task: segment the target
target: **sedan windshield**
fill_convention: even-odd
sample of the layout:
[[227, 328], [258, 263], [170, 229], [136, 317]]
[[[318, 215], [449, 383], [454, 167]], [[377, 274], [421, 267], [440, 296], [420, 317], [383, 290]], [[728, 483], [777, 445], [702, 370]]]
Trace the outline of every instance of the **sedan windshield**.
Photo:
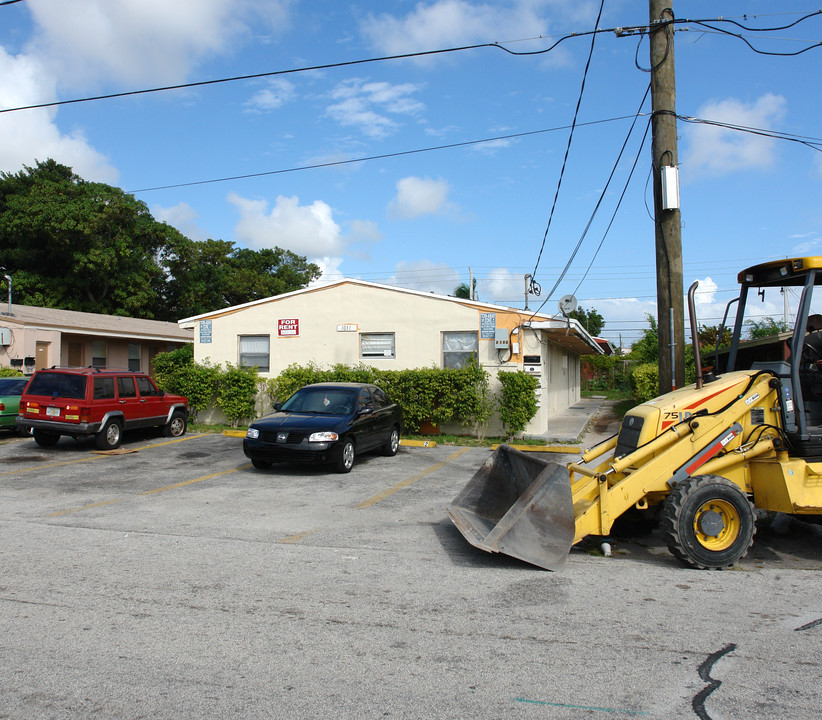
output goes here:
[[356, 408], [357, 392], [348, 389], [328, 388], [303, 388], [289, 398], [281, 407], [281, 411], [296, 413], [334, 414], [352, 414]]

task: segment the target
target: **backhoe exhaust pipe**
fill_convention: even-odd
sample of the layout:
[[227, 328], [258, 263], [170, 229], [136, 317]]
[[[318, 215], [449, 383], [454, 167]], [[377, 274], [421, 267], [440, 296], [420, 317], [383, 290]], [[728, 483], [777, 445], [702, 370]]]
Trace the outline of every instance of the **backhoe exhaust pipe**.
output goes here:
[[703, 374], [700, 349], [698, 335], [698, 328], [695, 305], [694, 295], [699, 283], [695, 280], [688, 290], [688, 302], [689, 316], [694, 354], [694, 358], [696, 373], [696, 388], [700, 390], [703, 386]]

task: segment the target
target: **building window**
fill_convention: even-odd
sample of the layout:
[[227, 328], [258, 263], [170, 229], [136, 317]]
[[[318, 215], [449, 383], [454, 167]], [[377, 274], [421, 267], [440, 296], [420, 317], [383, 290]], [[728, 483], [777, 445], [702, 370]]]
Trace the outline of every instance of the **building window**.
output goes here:
[[442, 362], [443, 368], [448, 368], [457, 369], [462, 367], [469, 361], [471, 357], [476, 357], [478, 352], [478, 336], [477, 332], [442, 332]]
[[269, 348], [270, 336], [266, 335], [255, 335], [253, 336], [239, 336], [239, 365], [242, 367], [255, 367], [262, 372], [269, 372]]
[[361, 343], [360, 358], [395, 358], [395, 338], [394, 333], [362, 333], [360, 337]]
[[104, 369], [107, 365], [107, 345], [105, 340], [92, 340], [92, 367]]
[[129, 343], [128, 348], [128, 370], [139, 372], [141, 368], [140, 366], [141, 356], [141, 345], [138, 343]]

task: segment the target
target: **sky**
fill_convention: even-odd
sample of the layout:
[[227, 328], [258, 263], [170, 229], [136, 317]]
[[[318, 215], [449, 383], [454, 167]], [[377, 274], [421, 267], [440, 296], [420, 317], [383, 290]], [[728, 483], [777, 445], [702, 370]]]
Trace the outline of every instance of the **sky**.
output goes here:
[[[588, 35], [593, 30], [648, 25], [648, 3], [606, 0], [597, 26], [600, 2], [551, 0], [340, 2], [329, 0], [0, 0], [0, 110], [56, 102], [60, 105], [0, 113], [0, 172], [15, 173], [48, 157], [71, 167], [81, 178], [119, 186], [147, 204], [152, 214], [196, 240], [223, 239], [247, 248], [283, 247], [319, 264], [325, 281], [349, 277], [448, 295], [473, 275], [481, 301], [522, 308], [526, 300], [526, 275], [533, 275], [542, 292], [527, 296], [528, 309], [554, 314], [565, 294], [605, 317], [603, 336], [626, 348], [657, 314], [650, 136], [640, 145], [648, 122], [649, 47], [647, 36], [609, 32]], [[822, 98], [819, 92], [822, 46], [787, 57], [822, 40], [822, 15], [776, 31], [817, 10], [806, 3], [694, 1], [673, 6], [677, 17], [708, 22], [678, 24], [674, 39], [677, 115], [811, 139], [810, 145], [703, 123], [677, 122], [684, 286], [698, 280], [697, 303], [700, 324], [717, 324], [737, 290], [737, 273], [745, 267], [784, 257], [822, 254]], [[64, 101], [251, 75], [259, 77], [76, 103]], [[753, 318], [784, 318], [784, 298], [774, 293], [753, 309]], [[413, 52], [426, 55], [364, 62]], [[788, 294], [789, 315], [798, 297]]]

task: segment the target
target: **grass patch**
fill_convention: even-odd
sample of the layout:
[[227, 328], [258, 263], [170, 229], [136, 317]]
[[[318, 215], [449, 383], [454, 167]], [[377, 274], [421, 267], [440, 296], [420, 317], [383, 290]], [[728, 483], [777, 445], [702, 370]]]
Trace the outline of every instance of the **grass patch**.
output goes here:
[[186, 429], [191, 432], [202, 433], [220, 434], [227, 430], [245, 430], [247, 426], [238, 426], [237, 428], [233, 428], [230, 424], [211, 424], [196, 422], [189, 422]]
[[546, 444], [543, 440], [530, 438], [532, 439], [519, 438], [512, 440], [500, 437], [488, 437], [480, 439], [473, 436], [466, 436], [445, 434], [435, 435], [406, 434], [402, 436], [403, 439], [423, 441], [433, 441], [441, 445], [451, 445], [469, 447], [493, 447], [491, 446], [505, 443], [519, 445], [524, 445], [543, 446]]

